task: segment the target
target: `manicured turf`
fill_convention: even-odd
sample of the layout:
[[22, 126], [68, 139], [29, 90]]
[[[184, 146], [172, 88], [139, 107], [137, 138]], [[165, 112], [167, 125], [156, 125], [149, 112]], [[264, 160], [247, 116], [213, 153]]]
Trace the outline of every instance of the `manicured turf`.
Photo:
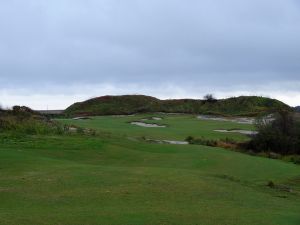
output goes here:
[[[197, 126], [198, 122], [214, 129], [215, 123], [192, 120], [188, 123], [184, 116], [177, 118], [173, 116], [159, 123], [167, 123], [170, 127], [163, 129], [138, 128], [126, 123], [129, 118], [101, 117], [91, 121], [77, 121], [83, 125], [96, 127], [100, 130], [113, 132], [113, 134], [93, 137], [75, 135], [8, 138], [0, 134], [0, 224], [7, 225], [16, 224], [20, 225], [45, 224], [54, 225], [58, 224], [77, 225], [101, 224], [108, 225], [154, 225], [159, 224], [190, 225], [194, 224], [215, 225], [227, 224], [232, 225], [271, 225], [300, 224], [300, 167], [290, 163], [252, 156], [218, 148], [193, 145], [178, 145], [156, 144], [127, 139], [132, 136], [140, 136], [139, 131], [145, 130], [145, 134], [154, 137], [162, 135], [167, 138], [181, 139], [188, 135], [198, 133], [197, 129], [205, 135], [205, 130]], [[293, 192], [288, 192], [284, 189], [270, 188], [265, 185], [271, 180], [278, 186], [287, 185]], [[219, 138], [221, 134], [211, 132], [208, 137]], [[222, 123], [220, 128], [227, 128], [226, 125]], [[181, 129], [192, 132], [185, 134]], [[234, 124], [238, 126], [250, 126]], [[234, 138], [242, 138], [238, 135]]]

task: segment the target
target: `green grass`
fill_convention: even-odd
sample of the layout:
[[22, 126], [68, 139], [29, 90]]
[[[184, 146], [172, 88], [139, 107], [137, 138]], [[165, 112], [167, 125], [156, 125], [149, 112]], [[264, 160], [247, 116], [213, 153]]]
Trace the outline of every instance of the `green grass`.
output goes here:
[[[94, 117], [90, 120], [81, 120], [63, 119], [58, 121], [68, 124], [72, 124], [77, 126], [96, 129], [105, 132], [110, 132], [114, 134], [125, 135], [132, 137], [144, 137], [156, 139], [184, 140], [187, 136], [200, 137], [202, 136], [211, 139], [220, 139], [228, 137], [233, 139], [242, 141], [248, 139], [245, 135], [233, 133], [224, 133], [216, 132], [213, 130], [222, 129], [236, 129], [253, 130], [255, 129], [253, 125], [245, 124], [241, 124], [230, 122], [226, 122], [202, 120], [196, 118], [196, 115], [176, 115], [154, 114], [139, 114], [132, 116], [104, 116]], [[154, 120], [144, 121], [147, 123], [154, 123], [168, 126], [165, 128], [146, 128], [130, 124], [130, 122], [139, 120], [144, 118], [153, 117], [163, 117], [163, 120], [158, 121]]]
[[[154, 225], [158, 224], [173, 225], [218, 225], [222, 224], [235, 225], [273, 225], [300, 224], [300, 167], [291, 163], [243, 154], [218, 148], [193, 145], [183, 146], [179, 145], [155, 144], [128, 139], [127, 137], [138, 137], [145, 134], [150, 137], [163, 137], [171, 139], [181, 139], [192, 134], [208, 135], [213, 138], [220, 138], [223, 134], [210, 132], [218, 125], [227, 129], [233, 126], [252, 127], [247, 125], [194, 120], [191, 116], [169, 116], [164, 120], [158, 122], [167, 124], [169, 128], [142, 128], [129, 125], [128, 121], [138, 119], [130, 117], [98, 117], [90, 121], [63, 121], [98, 129], [112, 134], [93, 137], [76, 135], [50, 136], [31, 136], [19, 138], [0, 136], [0, 224], [7, 225], [47, 224], [52, 225], [94, 225]], [[292, 189], [291, 193], [276, 188], [272, 189], [265, 185], [272, 180], [276, 185], [287, 185]], [[240, 134], [233, 137], [240, 140]], [[142, 118], [145, 114], [136, 116]]]

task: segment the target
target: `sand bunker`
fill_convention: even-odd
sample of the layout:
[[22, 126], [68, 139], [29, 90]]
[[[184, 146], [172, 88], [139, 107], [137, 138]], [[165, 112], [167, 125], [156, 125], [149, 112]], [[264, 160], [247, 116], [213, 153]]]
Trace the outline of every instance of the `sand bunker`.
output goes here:
[[152, 117], [153, 120], [162, 120], [162, 118], [158, 117]]
[[162, 142], [169, 144], [184, 145], [190, 144], [188, 143], [190, 142], [182, 141], [178, 141], [166, 140], [162, 140]]
[[89, 120], [92, 118], [88, 117], [75, 117], [71, 119], [75, 120]]
[[152, 117], [150, 118], [144, 118], [140, 120], [143, 121], [154, 120], [158, 120], [156, 121], [161, 120], [163, 119], [159, 117]]
[[126, 115], [112, 115], [110, 116], [120, 118], [125, 117], [132, 117], [136, 115], [137, 114], [130, 114]]
[[154, 128], [165, 128], [166, 126], [164, 125], [152, 124], [140, 122], [131, 122], [132, 125], [135, 125], [143, 127]]
[[255, 135], [259, 133], [257, 131], [243, 130], [214, 130], [215, 132], [230, 133], [238, 133], [248, 135]]
[[185, 141], [181, 141], [165, 140], [161, 140], [147, 139], [147, 141], [153, 142], [161, 144], [167, 144], [182, 145], [187, 145], [190, 143]]
[[228, 122], [234, 122], [242, 124], [254, 124], [255, 120], [254, 118], [238, 117], [240, 118], [230, 118], [220, 117], [205, 115], [200, 115], [196, 118], [204, 120], [225, 121]]

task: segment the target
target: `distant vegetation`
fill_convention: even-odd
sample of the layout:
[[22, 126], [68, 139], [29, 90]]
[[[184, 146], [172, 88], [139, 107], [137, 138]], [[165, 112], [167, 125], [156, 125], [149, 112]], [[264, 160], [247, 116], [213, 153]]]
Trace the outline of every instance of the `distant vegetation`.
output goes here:
[[15, 134], [27, 134], [31, 135], [40, 134], [62, 134], [64, 131], [64, 126], [56, 122], [48, 120], [47, 117], [43, 116], [27, 107], [23, 106], [14, 106], [12, 110], [0, 110], [0, 132], [9, 132]]
[[218, 100], [213, 96], [215, 95], [212, 94], [208, 94], [204, 96], [204, 100], [206, 100], [208, 102], [214, 102]]
[[300, 112], [300, 106], [298, 106], [294, 108], [297, 112]]
[[154, 112], [177, 113], [191, 113], [212, 114], [232, 116], [256, 116], [262, 113], [270, 113], [281, 109], [292, 110], [289, 106], [277, 100], [268, 98], [253, 96], [243, 96], [217, 100], [210, 94], [206, 95], [204, 100], [187, 99], [167, 100], [160, 100], [156, 98], [148, 96], [138, 95], [110, 96], [105, 96], [91, 99], [83, 102], [79, 102], [72, 105], [65, 110], [65, 114], [69, 116], [96, 115], [112, 115], [129, 114]]

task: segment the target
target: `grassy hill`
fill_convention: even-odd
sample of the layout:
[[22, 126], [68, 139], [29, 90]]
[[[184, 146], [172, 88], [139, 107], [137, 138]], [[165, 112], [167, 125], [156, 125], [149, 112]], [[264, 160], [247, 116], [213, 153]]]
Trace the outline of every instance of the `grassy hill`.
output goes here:
[[153, 97], [141, 95], [125, 95], [123, 96], [105, 96], [91, 99], [83, 102], [79, 102], [72, 105], [65, 110], [65, 114], [72, 116], [77, 115], [118, 115], [123, 114], [146, 113], [156, 112], [177, 113], [198, 113], [209, 114], [232, 115], [240, 115], [254, 116], [263, 113], [275, 111], [276, 109], [283, 108], [290, 109], [290, 107], [283, 103], [277, 100], [268, 98], [253, 96], [243, 96], [217, 100], [212, 101], [191, 99], [160, 100]]
[[71, 106], [64, 111], [68, 114], [75, 115], [109, 115], [126, 114], [130, 114], [138, 112], [144, 112], [151, 111], [154, 109], [158, 109], [159, 103], [160, 105], [160, 100], [152, 97], [140, 95], [126, 95], [122, 96], [104, 96], [95, 98], [82, 102], [76, 103]]

